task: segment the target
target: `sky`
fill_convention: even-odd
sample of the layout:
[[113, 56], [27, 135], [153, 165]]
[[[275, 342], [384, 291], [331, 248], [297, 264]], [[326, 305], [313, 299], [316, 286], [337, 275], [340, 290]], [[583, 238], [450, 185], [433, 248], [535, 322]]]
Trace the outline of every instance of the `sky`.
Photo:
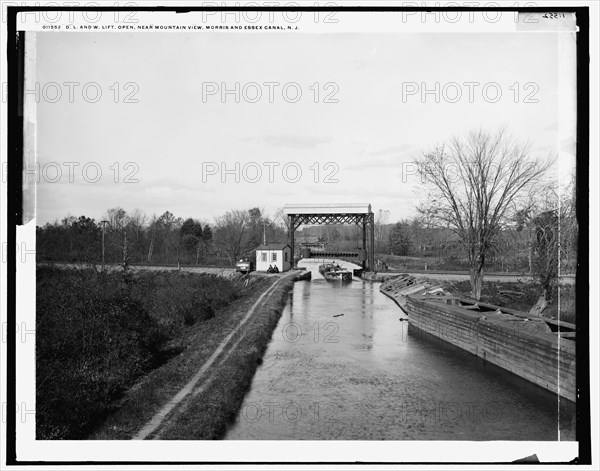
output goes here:
[[[562, 177], [572, 170], [576, 143], [560, 123], [574, 123], [574, 49], [560, 45], [556, 33], [429, 33], [281, 34], [277, 35], [204, 33], [37, 33], [37, 80], [41, 87], [37, 112], [37, 150], [40, 178], [37, 189], [37, 225], [71, 216], [85, 215], [99, 220], [108, 208], [139, 209], [158, 216], [167, 210], [181, 218], [193, 217], [209, 223], [228, 210], [260, 207], [270, 216], [287, 203], [371, 203], [374, 211], [390, 210], [390, 221], [415, 215], [415, 205], [427, 195], [413, 171], [412, 160], [448, 139], [478, 129], [493, 130], [506, 125], [517, 140], [532, 142], [532, 156], [558, 155]], [[434, 91], [437, 83], [440, 91], [421, 96], [423, 87]], [[240, 92], [221, 95], [223, 89], [234, 90], [237, 82]], [[467, 83], [475, 82], [471, 101]]]

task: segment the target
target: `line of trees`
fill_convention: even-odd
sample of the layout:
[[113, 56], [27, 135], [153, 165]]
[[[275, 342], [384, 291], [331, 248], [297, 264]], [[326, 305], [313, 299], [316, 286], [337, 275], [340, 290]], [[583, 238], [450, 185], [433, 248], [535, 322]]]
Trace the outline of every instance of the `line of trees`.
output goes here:
[[264, 242], [271, 243], [283, 243], [287, 241], [286, 219], [281, 209], [276, 213], [276, 217], [272, 219], [265, 215], [263, 210], [255, 207], [247, 211], [232, 210], [219, 217], [215, 221], [215, 235], [216, 245], [228, 258], [232, 265], [242, 256], [253, 256], [255, 248]]
[[[389, 223], [389, 211], [381, 209], [375, 213], [375, 256], [392, 268], [409, 270], [413, 268], [423, 269], [426, 264], [430, 269], [457, 270], [469, 270], [469, 257], [465, 245], [454, 230], [446, 224], [440, 224], [423, 203], [417, 206], [417, 216]], [[505, 271], [534, 274], [537, 252], [537, 231], [536, 226], [541, 221], [534, 216], [546, 210], [550, 202], [542, 204], [536, 200], [537, 208], [530, 204], [527, 213], [519, 211], [505, 220], [493, 242], [486, 253], [486, 266], [488, 270]], [[329, 250], [353, 251], [362, 247], [362, 229], [355, 225], [328, 225], [326, 226], [305, 226], [296, 232], [296, 241], [299, 245], [304, 241], [323, 243]], [[563, 241], [561, 269], [563, 273], [574, 273], [576, 262], [576, 246]], [[564, 214], [561, 221], [574, 227], [574, 209], [568, 215]], [[539, 193], [553, 193], [552, 189], [548, 187]], [[562, 230], [563, 236], [572, 232]], [[569, 206], [562, 204], [563, 211]]]
[[[379, 242], [376, 237], [376, 253], [382, 258], [384, 254], [423, 259], [423, 263], [429, 262], [449, 267], [464, 266], [460, 269], [466, 269], [469, 263], [468, 254], [462, 242], [454, 231], [447, 227], [433, 225], [428, 226], [419, 215], [414, 217], [403, 219], [395, 223], [384, 226], [380, 229], [387, 237]], [[493, 244], [486, 254], [487, 266], [494, 271], [512, 271], [532, 274], [534, 270], [536, 236], [533, 219], [524, 224], [514, 221], [501, 228]], [[574, 273], [575, 259], [563, 257], [563, 273]], [[574, 255], [577, 251], [570, 251]]]
[[254, 249], [265, 239], [270, 243], [285, 241], [288, 235], [281, 217], [270, 219], [258, 207], [247, 210], [232, 210], [217, 218], [212, 225], [193, 218], [183, 219], [168, 211], [159, 216], [149, 216], [139, 209], [128, 212], [122, 207], [108, 209], [99, 221], [84, 215], [78, 217], [68, 216], [59, 221], [36, 227], [38, 261], [55, 261], [101, 263], [104, 237], [104, 259], [107, 264], [196, 264], [233, 265], [238, 258], [251, 255]]
[[[568, 188], [561, 188], [546, 175], [553, 164], [553, 158], [532, 158], [529, 145], [515, 142], [503, 128], [494, 133], [482, 131], [473, 132], [462, 138], [455, 138], [427, 153], [415, 161], [425, 187], [426, 196], [417, 208], [417, 217], [389, 224], [389, 211], [380, 209], [375, 216], [375, 250], [380, 254], [431, 256], [431, 252], [463, 258], [469, 266], [472, 294], [480, 300], [485, 269], [498, 260], [520, 270], [525, 264], [530, 272], [536, 276], [542, 288], [539, 304], [541, 310], [550, 301], [560, 273], [571, 272], [576, 268], [578, 234], [574, 178]], [[39, 260], [100, 262], [102, 234], [104, 230], [106, 261], [112, 263], [143, 263], [234, 264], [238, 258], [252, 255], [255, 248], [263, 242], [283, 242], [287, 241], [288, 221], [280, 208], [271, 219], [259, 208], [228, 211], [210, 224], [189, 218], [184, 220], [167, 211], [160, 216], [148, 217], [143, 211], [135, 210], [130, 213], [121, 208], [112, 208], [98, 221], [85, 216], [71, 217], [37, 228], [37, 251]], [[333, 225], [307, 229], [304, 234], [319, 234], [319, 240], [335, 250], [355, 249], [362, 244], [359, 226]]]

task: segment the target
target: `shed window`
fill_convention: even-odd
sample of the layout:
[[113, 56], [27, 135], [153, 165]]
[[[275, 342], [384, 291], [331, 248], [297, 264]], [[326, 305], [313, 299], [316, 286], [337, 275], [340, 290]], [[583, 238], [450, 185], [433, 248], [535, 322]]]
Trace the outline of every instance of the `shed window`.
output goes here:
[[277, 262], [277, 254], [278, 253], [274, 252], [272, 254], [272, 262]]
[[267, 260], [267, 252], [262, 252], [261, 255], [261, 260], [262, 262], [266, 262]]
[[284, 259], [286, 263], [288, 260], [288, 252], [286, 252], [288, 251], [284, 252]]

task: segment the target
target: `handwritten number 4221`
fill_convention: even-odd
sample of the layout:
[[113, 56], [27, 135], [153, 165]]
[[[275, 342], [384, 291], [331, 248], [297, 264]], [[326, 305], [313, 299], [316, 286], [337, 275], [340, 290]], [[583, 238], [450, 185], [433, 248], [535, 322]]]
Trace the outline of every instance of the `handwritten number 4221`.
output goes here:
[[551, 13], [545, 13], [541, 16], [544, 18], [551, 19], [561, 18], [565, 18], [565, 14], [563, 13], [553, 12]]

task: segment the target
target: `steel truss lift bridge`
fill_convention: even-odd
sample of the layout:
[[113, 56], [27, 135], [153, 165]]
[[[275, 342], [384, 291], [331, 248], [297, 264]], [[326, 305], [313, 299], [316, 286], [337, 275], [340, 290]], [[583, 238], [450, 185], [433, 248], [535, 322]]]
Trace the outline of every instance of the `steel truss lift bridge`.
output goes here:
[[302, 225], [347, 224], [355, 224], [362, 228], [362, 265], [364, 270], [373, 270], [375, 261], [374, 254], [374, 215], [371, 209], [371, 205], [367, 203], [353, 203], [349, 204], [286, 204], [283, 211], [287, 216], [289, 229], [288, 238], [289, 244], [292, 249], [292, 260], [294, 260], [295, 240], [295, 231]]

